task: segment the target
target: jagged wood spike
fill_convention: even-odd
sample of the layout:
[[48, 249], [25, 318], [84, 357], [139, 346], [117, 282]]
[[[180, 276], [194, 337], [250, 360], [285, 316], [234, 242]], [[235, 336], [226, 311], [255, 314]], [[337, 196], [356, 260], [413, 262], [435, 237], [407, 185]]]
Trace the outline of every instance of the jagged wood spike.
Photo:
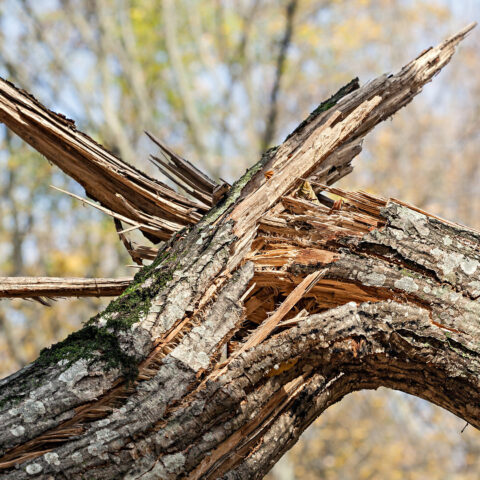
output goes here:
[[146, 225], [143, 225], [133, 221], [129, 218], [125, 216], [118, 214], [115, 212], [93, 202], [79, 196], [73, 193], [60, 188], [50, 184], [50, 187], [58, 191], [78, 200], [85, 204], [97, 209], [110, 216], [115, 220], [122, 220], [127, 223], [132, 225], [136, 228], [141, 228], [142, 226], [147, 229], [150, 228]]
[[[380, 122], [390, 117], [401, 108], [409, 103], [421, 90], [424, 84], [428, 83], [450, 60], [458, 43], [475, 27], [477, 23], [472, 23], [437, 46], [428, 49], [423, 52], [415, 59], [403, 67], [397, 74], [383, 75], [361, 87], [359, 86], [358, 79], [354, 79], [327, 100], [321, 103], [286, 139], [282, 146], [291, 145], [290, 140], [297, 137], [293, 145], [302, 144], [298, 140], [302, 137], [307, 137], [320, 125], [327, 121], [334, 111], [339, 111], [342, 118], [366, 100], [378, 95], [383, 98], [382, 103], [365, 120], [364, 124], [322, 161], [317, 163], [308, 176], [308, 180], [331, 185], [350, 173], [353, 169], [350, 162], [361, 152], [364, 136]], [[274, 170], [273, 157], [267, 169]], [[259, 177], [256, 183], [252, 187], [260, 185], [263, 178]], [[291, 150], [290, 156], [295, 153]]]
[[152, 134], [148, 132], [145, 132], [152, 142], [154, 142], [161, 150], [165, 155], [168, 158], [174, 163], [180, 173], [194, 181], [198, 188], [210, 194], [217, 187], [217, 183], [187, 160], [181, 157], [172, 150]]
[[164, 175], [178, 186], [183, 189], [189, 194], [202, 202], [206, 207], [211, 205], [212, 199], [211, 193], [198, 189], [194, 182], [192, 182], [181, 174], [176, 167], [169, 164], [154, 155], [150, 155], [150, 160], [160, 171]]
[[[371, 130], [379, 123], [390, 117], [401, 108], [409, 103], [421, 90], [423, 86], [449, 62], [458, 44], [477, 24], [472, 23], [437, 46], [425, 51], [395, 74], [383, 75], [359, 88], [343, 88], [313, 112], [285, 141], [281, 146], [273, 150], [255, 176], [242, 191], [242, 200], [236, 204], [229, 217], [236, 222], [235, 231], [240, 238], [251, 228], [262, 214], [277, 203], [280, 198], [300, 185], [301, 179], [316, 175], [316, 181], [322, 181], [316, 174], [331, 157], [344, 149], [346, 145], [356, 145]], [[330, 176], [335, 169], [348, 168], [349, 156], [346, 155], [347, 164], [332, 165], [328, 171]], [[274, 172], [271, 178], [266, 179], [264, 175], [265, 171]]]
[[157, 138], [149, 132], [145, 132], [148, 137], [158, 146], [165, 157], [171, 163], [165, 162], [155, 156], [151, 156], [152, 160], [160, 170], [160, 171], [183, 189], [185, 184], [192, 188], [186, 190], [194, 197], [210, 206], [214, 206], [224, 195], [229, 190], [230, 186], [227, 182], [223, 181], [219, 184], [189, 162], [177, 154]]

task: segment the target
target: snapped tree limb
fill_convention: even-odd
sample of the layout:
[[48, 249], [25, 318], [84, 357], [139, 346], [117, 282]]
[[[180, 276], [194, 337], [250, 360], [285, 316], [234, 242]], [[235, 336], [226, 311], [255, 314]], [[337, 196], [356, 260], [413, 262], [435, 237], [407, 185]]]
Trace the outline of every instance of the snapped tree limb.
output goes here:
[[[115, 156], [84, 133], [78, 131], [73, 121], [44, 107], [32, 96], [0, 78], [0, 121], [22, 138], [50, 161], [83, 186], [88, 196], [110, 210], [126, 217], [137, 224], [143, 224], [140, 228], [148, 238], [155, 242], [167, 239], [174, 233], [187, 225], [195, 224], [208, 209], [204, 204], [188, 199], [161, 182], [153, 179]], [[144, 224], [154, 227], [149, 230]]]
[[[474, 26], [470, 26], [435, 48], [429, 49], [395, 75], [383, 76], [359, 89], [355, 81], [318, 108], [279, 147], [272, 149], [230, 189], [226, 197], [189, 231], [163, 245], [152, 265], [141, 270], [123, 294], [76, 333], [41, 353], [38, 360], [0, 383], [0, 464], [4, 478], [70, 478], [88, 476], [107, 479], [114, 478], [216, 479], [261, 478], [322, 411], [352, 391], [385, 386], [408, 392], [436, 403], [480, 428], [480, 348], [478, 344], [480, 308], [480, 233], [424, 213], [399, 201], [357, 192], [346, 192], [326, 186], [346, 173], [365, 133], [406, 104], [450, 59], [456, 46]], [[298, 193], [306, 179], [323, 192], [319, 203], [309, 202]], [[329, 189], [343, 198], [343, 202], [327, 199]]]

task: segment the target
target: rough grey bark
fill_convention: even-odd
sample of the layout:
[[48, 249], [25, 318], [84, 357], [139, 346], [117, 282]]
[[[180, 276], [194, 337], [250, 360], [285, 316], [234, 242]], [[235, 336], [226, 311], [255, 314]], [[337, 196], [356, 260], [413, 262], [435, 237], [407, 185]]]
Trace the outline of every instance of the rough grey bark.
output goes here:
[[[339, 191], [346, 204], [321, 199], [328, 207], [296, 198], [304, 176], [326, 183], [347, 169], [363, 135], [410, 100], [450, 58], [467, 29], [435, 48], [427, 51], [394, 76], [385, 76], [359, 89], [355, 82], [325, 103], [279, 147], [272, 150], [231, 189], [226, 199], [189, 231], [180, 232], [161, 248], [154, 263], [137, 274], [133, 283], [108, 308], [67, 339], [42, 353], [37, 361], [0, 382], [0, 478], [113, 478], [172, 479], [261, 478], [319, 414], [351, 391], [385, 386], [414, 394], [446, 408], [478, 428], [480, 424], [479, 374], [480, 234], [432, 216], [397, 201]], [[276, 318], [262, 306], [269, 300], [278, 314], [288, 302], [296, 307]], [[301, 289], [310, 274], [321, 271], [309, 285]]]

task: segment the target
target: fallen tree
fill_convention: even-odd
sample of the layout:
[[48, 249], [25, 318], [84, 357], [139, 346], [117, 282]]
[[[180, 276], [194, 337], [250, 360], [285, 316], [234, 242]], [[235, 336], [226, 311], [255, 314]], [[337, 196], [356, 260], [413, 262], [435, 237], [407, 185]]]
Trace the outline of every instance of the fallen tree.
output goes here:
[[350, 171], [352, 158], [359, 153], [364, 135], [407, 103], [448, 63], [457, 45], [474, 26], [470, 26], [435, 48], [428, 49], [396, 74], [382, 76], [361, 87], [355, 79], [322, 104], [278, 147], [268, 150], [260, 161], [231, 187], [213, 182], [158, 141], [167, 159], [156, 162], [181, 184], [190, 187], [191, 200], [124, 164], [75, 129], [72, 123], [45, 109], [36, 100], [3, 81], [0, 90], [0, 120], [83, 185], [89, 195], [114, 217], [121, 239], [136, 261], [153, 256], [150, 248], [131, 246], [121, 222], [129, 223], [151, 239], [164, 240], [152, 264], [143, 268], [120, 296], [79, 331], [43, 352], [35, 362], [0, 382], [0, 466], [3, 478], [212, 478], [261, 478], [319, 414], [350, 392], [384, 386], [408, 392], [445, 408], [480, 428], [480, 326], [480, 233], [433, 216], [398, 200], [330, 187]]

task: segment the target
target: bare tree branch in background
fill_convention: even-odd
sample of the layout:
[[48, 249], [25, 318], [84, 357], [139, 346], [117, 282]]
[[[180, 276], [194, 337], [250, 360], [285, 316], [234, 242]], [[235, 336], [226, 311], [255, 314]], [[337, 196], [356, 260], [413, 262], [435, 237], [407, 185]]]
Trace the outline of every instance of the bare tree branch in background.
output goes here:
[[115, 92], [112, 87], [115, 77], [109, 62], [110, 58], [109, 54], [112, 44], [117, 36], [114, 35], [115, 27], [110, 11], [106, 7], [105, 2], [92, 2], [99, 22], [99, 40], [96, 47], [98, 51], [99, 69], [102, 79], [101, 86], [102, 90], [103, 108], [106, 121], [114, 137], [110, 141], [119, 151], [122, 157], [128, 159], [135, 159], [135, 154], [126, 132], [127, 127], [122, 121], [115, 104]]
[[284, 35], [280, 43], [279, 51], [276, 63], [275, 77], [270, 96], [270, 105], [266, 121], [264, 135], [262, 141], [262, 150], [265, 150], [270, 147], [275, 134], [278, 111], [278, 97], [281, 86], [281, 82], [285, 67], [285, 64], [289, 47], [291, 42], [293, 33], [294, 17], [297, 6], [298, 0], [290, 0], [286, 8], [286, 19]]
[[182, 60], [181, 53], [178, 47], [176, 7], [173, 0], [163, 0], [162, 5], [164, 16], [164, 22], [166, 46], [169, 57], [170, 57], [173, 74], [178, 84], [178, 88], [184, 116], [189, 129], [189, 133], [198, 158], [207, 165], [209, 165], [206, 144], [206, 138], [207, 132], [202, 123], [198, 111], [198, 100], [194, 95], [189, 83], [189, 79]]
[[[25, 16], [31, 21], [34, 37], [38, 44], [43, 46], [47, 49], [53, 65], [56, 77], [60, 80], [62, 78], [67, 78], [75, 88], [76, 92], [78, 92], [79, 100], [84, 107], [88, 115], [86, 116], [92, 116], [91, 106], [88, 100], [89, 94], [78, 80], [75, 75], [71, 75], [68, 71], [68, 63], [65, 62], [61, 50], [52, 42], [52, 38], [47, 33], [43, 27], [38, 11], [32, 8], [30, 0], [20, 0]], [[15, 83], [15, 76], [7, 77]], [[96, 43], [92, 41], [88, 44], [92, 46]], [[91, 32], [89, 32], [88, 38], [91, 38]], [[71, 17], [72, 19], [77, 18], [77, 15]], [[23, 85], [23, 82], [18, 83]]]
[[[219, 153], [225, 155], [225, 143], [228, 137], [229, 129], [227, 122], [234, 95], [235, 88], [242, 76], [247, 85], [251, 84], [252, 67], [251, 62], [248, 57], [249, 44], [251, 35], [252, 24], [259, 7], [259, 0], [255, 0], [250, 7], [242, 16], [242, 30], [240, 39], [234, 52], [227, 63], [229, 70], [229, 83], [225, 89], [221, 103], [226, 107], [220, 113], [220, 120], [218, 130], [218, 141], [217, 141]], [[260, 146], [257, 149], [258, 137], [254, 132], [254, 128], [251, 121], [247, 125], [250, 140], [249, 144], [250, 148], [246, 153], [247, 158], [260, 153]], [[255, 107], [252, 89], [247, 87], [247, 93], [251, 110]], [[251, 111], [252, 118], [257, 118], [256, 111]], [[243, 65], [243, 70], [238, 66]]]
[[144, 130], [149, 130], [156, 127], [153, 120], [151, 100], [148, 90], [145, 76], [141, 66], [138, 60], [139, 56], [139, 50], [130, 15], [130, 2], [127, 0], [122, 0], [119, 10], [122, 43], [123, 49], [120, 45], [115, 49], [122, 65], [124, 73], [129, 76], [132, 87], [132, 92], [134, 93], [138, 107], [139, 115], [139, 119]]
[[20, 348], [18, 348], [17, 340], [13, 330], [15, 329], [12, 324], [8, 318], [0, 311], [0, 331], [3, 335], [6, 346], [10, 355], [14, 360], [17, 363], [18, 367], [23, 367], [27, 363], [27, 359]]

